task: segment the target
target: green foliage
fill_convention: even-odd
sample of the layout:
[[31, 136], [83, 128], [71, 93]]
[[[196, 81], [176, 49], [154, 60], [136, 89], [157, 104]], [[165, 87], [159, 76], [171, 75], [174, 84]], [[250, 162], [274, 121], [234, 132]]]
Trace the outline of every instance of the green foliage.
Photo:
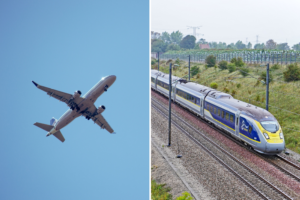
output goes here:
[[181, 40], [182, 40], [183, 34], [179, 31], [174, 32], [174, 30], [170, 35], [171, 42], [177, 44], [178, 46]]
[[155, 60], [151, 60], [151, 65], [157, 64], [156, 63], [156, 61]]
[[256, 100], [257, 102], [260, 101], [260, 95], [258, 93], [256, 96]]
[[200, 71], [199, 67], [195, 66], [193, 66], [192, 68], [191, 66], [191, 70], [190, 73], [191, 71], [191, 76], [194, 76], [200, 72]]
[[171, 42], [170, 34], [167, 32], [162, 32], [162, 34], [160, 38], [160, 39], [164, 41], [165, 43], [170, 44]]
[[236, 67], [234, 63], [229, 63], [227, 67], [229, 71], [229, 73], [231, 73], [235, 71], [236, 71]]
[[239, 82], [237, 85], [238, 90], [241, 86], [241, 84]]
[[248, 69], [250, 68], [241, 67], [239, 68], [240, 74], [244, 77], [246, 77], [248, 74], [250, 70]]
[[195, 47], [195, 43], [196, 39], [195, 37], [191, 35], [188, 35], [182, 39], [180, 43], [180, 47], [182, 48], [189, 49], [193, 49]]
[[219, 68], [222, 70], [228, 69], [227, 68], [228, 62], [226, 61], [220, 61], [218, 64]]
[[279, 64], [275, 64], [271, 66], [270, 70], [273, 71], [279, 69], [280, 69], [280, 65]]
[[210, 87], [214, 89], [217, 89], [218, 88], [218, 84], [216, 82], [212, 82], [211, 84], [210, 82]]
[[225, 93], [229, 93], [229, 89], [226, 87], [225, 86], [224, 91]]
[[175, 62], [175, 64], [180, 65], [180, 59], [178, 57]]
[[232, 90], [231, 95], [232, 96], [234, 97], [235, 96], [237, 92], [234, 90]]
[[293, 64], [291, 64], [287, 66], [287, 69], [284, 73], [283, 71], [285, 81], [287, 81], [287, 82], [300, 80], [300, 70], [299, 66], [295, 63]]
[[216, 64], [216, 57], [214, 55], [210, 55], [206, 57], [205, 62], [207, 66], [208, 67], [214, 67]]
[[166, 187], [165, 188], [165, 184], [157, 184], [155, 180], [151, 180], [151, 199], [154, 200], [172, 200], [172, 195], [168, 193], [170, 190], [170, 188]]
[[232, 58], [230, 61], [230, 63], [234, 63], [235, 64], [237, 60], [236, 58]]
[[167, 44], [162, 40], [156, 39], [152, 39], [151, 42], [151, 52], [165, 52], [167, 47]]
[[180, 46], [176, 44], [172, 43], [173, 44], [169, 44], [166, 49], [166, 51], [176, 51], [180, 50]]
[[[264, 81], [265, 83], [266, 81], [266, 73], [267, 72], [263, 71], [260, 76], [259, 79]], [[273, 76], [272, 73], [269, 73], [269, 83], [273, 80]]]
[[183, 192], [181, 196], [177, 197], [176, 200], [193, 200], [194, 199], [191, 195], [190, 193], [189, 195], [189, 193], [185, 191], [186, 192]]

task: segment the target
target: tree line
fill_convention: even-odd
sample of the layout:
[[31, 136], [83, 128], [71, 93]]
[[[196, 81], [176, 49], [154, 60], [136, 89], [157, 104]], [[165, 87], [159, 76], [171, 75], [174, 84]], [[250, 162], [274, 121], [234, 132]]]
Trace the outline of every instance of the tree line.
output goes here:
[[225, 42], [209, 42], [202, 38], [197, 41], [193, 35], [188, 35], [184, 37], [180, 31], [177, 31], [170, 34], [167, 32], [163, 32], [159, 38], [151, 40], [151, 52], [161, 52], [174, 51], [190, 49], [199, 49], [199, 44], [208, 44], [211, 49], [225, 49], [240, 50], [245, 49], [278, 50], [285, 50], [283, 51], [292, 50], [300, 51], [300, 42], [296, 44], [291, 47], [286, 43], [276, 43], [272, 38], [265, 43], [258, 43], [253, 46], [251, 42], [244, 44], [240, 39], [235, 43], [226, 44]]

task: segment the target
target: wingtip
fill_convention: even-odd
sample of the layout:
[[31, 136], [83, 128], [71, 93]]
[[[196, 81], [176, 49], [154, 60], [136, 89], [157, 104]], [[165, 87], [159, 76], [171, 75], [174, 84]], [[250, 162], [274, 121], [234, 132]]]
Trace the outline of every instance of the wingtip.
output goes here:
[[37, 87], [38, 85], [36, 82], [32, 81], [35, 86]]
[[111, 134], [116, 134], [116, 132], [112, 132]]

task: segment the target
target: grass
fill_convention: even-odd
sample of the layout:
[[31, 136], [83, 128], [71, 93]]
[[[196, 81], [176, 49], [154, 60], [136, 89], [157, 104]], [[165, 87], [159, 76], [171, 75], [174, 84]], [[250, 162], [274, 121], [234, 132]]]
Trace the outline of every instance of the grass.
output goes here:
[[[272, 69], [272, 64], [271, 67], [270, 73], [272, 73], [273, 79], [269, 86], [269, 110], [276, 118], [279, 122], [283, 130], [286, 142], [286, 147], [291, 149], [299, 154], [300, 152], [300, 81], [286, 83], [283, 79], [283, 73], [286, 69], [286, 65], [280, 66], [282, 65], [277, 66]], [[201, 72], [192, 77], [191, 75], [191, 81], [210, 87], [210, 83], [214, 82], [218, 84], [218, 90], [224, 92], [231, 94], [234, 93], [234, 98], [244, 101], [259, 107], [266, 108], [266, 85], [257, 80], [262, 72], [266, 71], [266, 67], [261, 67], [258, 65], [249, 65], [245, 66], [249, 69], [250, 76], [243, 77], [238, 70], [231, 73], [227, 70], [222, 70], [213, 68], [206, 68], [204, 64], [198, 63], [191, 63], [191, 66], [198, 66]], [[173, 70], [173, 75], [181, 77], [188, 75], [188, 63], [184, 61], [180, 61], [180, 66], [175, 70]], [[167, 73], [169, 73], [169, 67], [166, 61], [160, 61], [160, 71]], [[152, 68], [157, 70], [157, 66], [153, 65]]]
[[151, 199], [154, 200], [172, 200], [172, 196], [173, 195], [169, 194], [170, 188], [166, 187], [165, 188], [165, 184], [157, 184], [155, 180], [151, 180]]

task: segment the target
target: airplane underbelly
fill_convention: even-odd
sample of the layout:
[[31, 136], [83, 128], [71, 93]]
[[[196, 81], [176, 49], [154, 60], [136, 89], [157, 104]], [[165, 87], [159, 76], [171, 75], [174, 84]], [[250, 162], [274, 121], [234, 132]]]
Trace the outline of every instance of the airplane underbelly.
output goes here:
[[74, 111], [69, 114], [70, 115], [64, 116], [61, 120], [60, 118], [56, 125], [56, 130], [59, 130], [63, 128], [70, 123], [76, 118], [80, 116], [80, 114], [75, 111]]

